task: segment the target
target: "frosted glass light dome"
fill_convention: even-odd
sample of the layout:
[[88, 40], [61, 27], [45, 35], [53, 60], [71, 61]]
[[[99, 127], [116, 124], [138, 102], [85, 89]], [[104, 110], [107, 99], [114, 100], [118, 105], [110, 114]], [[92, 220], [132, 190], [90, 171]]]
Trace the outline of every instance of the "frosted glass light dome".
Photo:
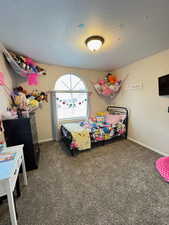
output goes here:
[[87, 38], [86, 42], [85, 42], [87, 47], [88, 47], [90, 51], [94, 52], [100, 49], [102, 46], [104, 42], [104, 39], [100, 36], [92, 36], [88, 38]]

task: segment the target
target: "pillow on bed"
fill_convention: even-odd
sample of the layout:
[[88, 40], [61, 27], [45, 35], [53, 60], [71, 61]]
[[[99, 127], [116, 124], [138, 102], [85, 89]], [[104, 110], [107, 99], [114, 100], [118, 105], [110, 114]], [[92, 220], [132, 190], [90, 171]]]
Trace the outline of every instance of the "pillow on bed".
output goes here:
[[121, 121], [122, 119], [123, 121], [126, 117], [126, 115], [117, 115], [107, 114], [105, 118], [106, 123], [109, 123], [114, 125], [115, 124]]

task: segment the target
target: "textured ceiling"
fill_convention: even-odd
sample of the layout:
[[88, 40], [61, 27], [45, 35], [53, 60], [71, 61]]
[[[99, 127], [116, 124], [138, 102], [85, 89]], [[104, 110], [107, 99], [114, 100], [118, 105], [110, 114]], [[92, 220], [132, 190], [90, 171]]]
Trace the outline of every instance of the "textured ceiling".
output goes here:
[[[59, 0], [61, 1], [53, 0], [19, 0], [15, 1], [11, 0], [0, 1], [0, 39], [8, 48], [29, 56], [40, 62], [59, 65], [92, 69], [103, 70], [107, 71], [130, 63], [142, 58], [153, 54], [159, 51], [169, 48], [169, 0]], [[92, 35], [102, 35], [105, 39], [105, 43], [102, 49], [98, 52], [94, 54], [87, 49], [84, 42], [87, 37]]]

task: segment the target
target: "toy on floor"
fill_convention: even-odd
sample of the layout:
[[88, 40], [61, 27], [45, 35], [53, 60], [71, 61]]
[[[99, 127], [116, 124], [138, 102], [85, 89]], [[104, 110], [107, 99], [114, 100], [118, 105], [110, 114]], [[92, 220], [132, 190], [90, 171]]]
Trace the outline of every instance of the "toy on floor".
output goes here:
[[167, 183], [168, 181], [169, 183], [169, 157], [163, 157], [159, 158], [156, 162], [156, 168], [157, 170]]

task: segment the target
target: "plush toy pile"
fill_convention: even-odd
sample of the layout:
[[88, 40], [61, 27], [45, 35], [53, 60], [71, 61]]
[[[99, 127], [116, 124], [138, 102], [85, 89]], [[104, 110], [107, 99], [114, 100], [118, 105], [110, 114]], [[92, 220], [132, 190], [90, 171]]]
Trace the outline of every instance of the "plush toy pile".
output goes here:
[[47, 93], [45, 92], [39, 92], [38, 90], [34, 90], [31, 92], [24, 90], [21, 86], [19, 87], [14, 88], [12, 95], [13, 107], [16, 107], [23, 111], [31, 111], [36, 108], [39, 107], [39, 104], [45, 101], [48, 102], [47, 95]]
[[[10, 52], [6, 51], [5, 53], [4, 51], [4, 55], [7, 60], [10, 64], [16, 73], [18, 73], [20, 76], [25, 77], [27, 78], [29, 86], [30, 85], [37, 85], [38, 83], [38, 76], [42, 75], [46, 75], [46, 71], [44, 69], [37, 65], [37, 63], [31, 59], [31, 58], [18, 55], [12, 52]], [[15, 66], [16, 65], [18, 66]], [[19, 68], [21, 69], [18, 69]]]
[[94, 142], [108, 140], [112, 138], [113, 136], [117, 136], [124, 135], [126, 131], [126, 126], [124, 122], [126, 118], [126, 115], [124, 114], [114, 115], [110, 114], [107, 112], [98, 112], [95, 117], [91, 117], [88, 121], [84, 121], [80, 122], [80, 126], [84, 128], [89, 130], [91, 139]]
[[116, 76], [115, 76], [111, 74], [109, 72], [105, 78], [98, 81], [94, 86], [98, 94], [100, 95], [113, 97], [120, 89], [122, 81], [121, 80], [117, 80]]

